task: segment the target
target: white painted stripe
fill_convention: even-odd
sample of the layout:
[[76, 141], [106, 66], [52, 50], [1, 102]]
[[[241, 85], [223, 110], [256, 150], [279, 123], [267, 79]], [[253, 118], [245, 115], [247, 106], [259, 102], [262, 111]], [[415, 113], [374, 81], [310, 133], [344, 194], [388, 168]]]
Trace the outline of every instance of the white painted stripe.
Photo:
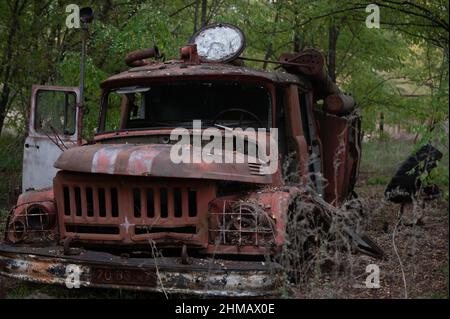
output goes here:
[[[95, 153], [92, 161], [91, 172], [94, 173], [106, 173], [113, 174], [114, 172], [115, 164], [118, 154], [124, 150], [123, 146], [109, 146], [111, 147], [106, 147], [99, 150]], [[106, 157], [107, 161], [99, 162]]]

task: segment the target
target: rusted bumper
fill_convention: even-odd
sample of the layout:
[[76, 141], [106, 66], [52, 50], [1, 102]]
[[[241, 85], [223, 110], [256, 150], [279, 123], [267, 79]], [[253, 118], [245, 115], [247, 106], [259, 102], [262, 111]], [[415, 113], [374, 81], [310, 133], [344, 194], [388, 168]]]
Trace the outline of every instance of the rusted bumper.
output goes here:
[[214, 297], [277, 297], [281, 280], [280, 268], [278, 264], [274, 263], [251, 261], [233, 261], [227, 260], [190, 258], [190, 263], [186, 265], [181, 263], [181, 258], [171, 257], [149, 258], [125, 258], [107, 253], [85, 250], [75, 256], [64, 256], [62, 247], [58, 246], [46, 247], [35, 247], [11, 245], [0, 243], [0, 275], [38, 283], [66, 285], [72, 286], [78, 283], [80, 287], [91, 287], [146, 291]]

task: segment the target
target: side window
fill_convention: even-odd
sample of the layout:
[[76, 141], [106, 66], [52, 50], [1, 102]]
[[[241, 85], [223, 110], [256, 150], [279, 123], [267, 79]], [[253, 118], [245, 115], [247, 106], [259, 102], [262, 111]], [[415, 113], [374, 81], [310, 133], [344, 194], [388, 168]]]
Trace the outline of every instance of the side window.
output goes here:
[[[125, 88], [117, 91], [112, 91], [107, 94], [106, 107], [104, 115], [105, 119], [104, 128], [100, 129], [106, 132], [109, 132], [125, 128], [129, 128], [140, 127], [133, 122], [139, 122], [146, 119], [145, 108], [145, 104], [144, 91], [140, 92], [133, 92], [133, 87], [132, 89]], [[145, 90], [149, 90], [146, 87]]]
[[35, 131], [42, 132], [49, 134], [56, 134], [72, 135], [75, 133], [76, 119], [76, 95], [74, 92], [39, 90], [37, 93], [36, 102]]
[[146, 100], [142, 98], [142, 94], [128, 94], [129, 108], [130, 112], [129, 117], [130, 120], [134, 120], [145, 119], [145, 108], [143, 102]]
[[107, 97], [107, 105], [106, 114], [105, 127], [105, 131], [113, 131], [119, 129], [120, 116], [121, 110], [121, 105], [123, 101], [124, 97], [124, 96], [115, 92], [110, 92]]

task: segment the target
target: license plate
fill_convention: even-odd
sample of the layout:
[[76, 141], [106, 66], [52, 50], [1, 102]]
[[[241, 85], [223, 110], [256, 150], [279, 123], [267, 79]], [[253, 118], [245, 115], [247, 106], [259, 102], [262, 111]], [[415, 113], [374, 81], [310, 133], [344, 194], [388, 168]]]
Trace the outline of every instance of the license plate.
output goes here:
[[120, 284], [129, 285], [152, 286], [156, 286], [156, 276], [155, 272], [145, 270], [135, 269], [132, 270], [128, 269], [122, 269], [100, 268], [92, 268], [91, 282], [98, 284]]

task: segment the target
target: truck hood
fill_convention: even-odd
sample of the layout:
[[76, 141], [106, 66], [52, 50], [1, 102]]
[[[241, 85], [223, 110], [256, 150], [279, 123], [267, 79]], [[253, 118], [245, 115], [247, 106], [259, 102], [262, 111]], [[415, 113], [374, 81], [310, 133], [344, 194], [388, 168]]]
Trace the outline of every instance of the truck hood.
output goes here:
[[[159, 144], [144, 145], [140, 144], [92, 144], [71, 148], [62, 153], [53, 166], [62, 170], [79, 172], [121, 175], [167, 177], [223, 180], [265, 184], [272, 184], [273, 175], [264, 175], [255, 170], [255, 164], [243, 163], [174, 163], [170, 157], [170, 150], [173, 145]], [[201, 149], [192, 148], [192, 152], [201, 154]]]

